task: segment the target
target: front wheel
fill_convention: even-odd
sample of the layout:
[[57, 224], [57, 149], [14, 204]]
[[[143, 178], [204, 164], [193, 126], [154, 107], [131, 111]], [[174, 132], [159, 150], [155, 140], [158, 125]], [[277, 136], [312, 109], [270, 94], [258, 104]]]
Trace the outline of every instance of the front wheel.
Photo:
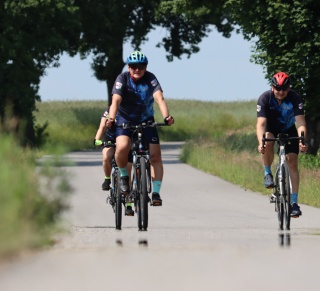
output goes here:
[[277, 215], [279, 227], [280, 230], [283, 230], [284, 214], [284, 206], [282, 197], [283, 198], [281, 194], [280, 196], [280, 188], [281, 186], [279, 182], [279, 168], [277, 168], [275, 178], [275, 186], [276, 204], [275, 206], [276, 208]]
[[284, 213], [286, 229], [289, 230], [290, 230], [291, 213], [291, 183], [289, 169], [287, 164], [285, 163], [282, 170], [283, 176], [284, 193], [283, 197], [284, 202], [283, 200]]
[[115, 178], [115, 194], [116, 198], [115, 209], [115, 219], [116, 229], [121, 230], [122, 218], [122, 194], [120, 190], [120, 172], [118, 168], [117, 170], [117, 174]]
[[140, 160], [140, 170], [139, 197], [139, 206], [140, 212], [139, 210], [141, 226], [142, 230], [147, 230], [148, 224], [148, 205], [149, 199], [147, 189], [147, 171], [146, 160], [142, 157]]

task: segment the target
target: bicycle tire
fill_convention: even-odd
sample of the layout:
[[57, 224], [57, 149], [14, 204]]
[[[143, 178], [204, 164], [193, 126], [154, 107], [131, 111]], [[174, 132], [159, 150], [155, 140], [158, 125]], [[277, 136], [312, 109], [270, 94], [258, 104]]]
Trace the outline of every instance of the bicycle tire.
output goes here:
[[150, 193], [151, 193], [152, 187], [151, 178], [151, 174], [150, 163], [147, 163], [146, 165], [147, 181], [147, 192]]
[[120, 190], [120, 181], [119, 176], [120, 178], [120, 172], [118, 168], [117, 170], [117, 174], [115, 178], [115, 193], [116, 197], [115, 214], [115, 221], [116, 229], [121, 230], [122, 220], [122, 194]]
[[142, 230], [147, 230], [148, 224], [148, 205], [149, 199], [147, 189], [147, 167], [145, 158], [142, 157], [140, 160], [140, 178], [139, 191], [140, 197], [139, 197], [141, 216], [140, 214]]
[[141, 213], [140, 196], [140, 190], [139, 192], [140, 186], [140, 168], [135, 168], [135, 170], [133, 180], [133, 182], [135, 178], [136, 187], [135, 198], [135, 204], [137, 216], [138, 229], [141, 230], [142, 230], [142, 220]]
[[288, 163], [284, 163], [282, 173], [283, 173], [283, 177], [284, 193], [285, 193], [283, 198], [284, 212], [285, 222], [286, 230], [290, 230], [291, 214], [291, 192], [290, 177], [289, 168], [287, 164]]
[[280, 193], [280, 188], [281, 186], [279, 182], [279, 168], [277, 168], [275, 178], [275, 183], [276, 201], [276, 209], [278, 221], [280, 231], [281, 230], [283, 230], [284, 216], [284, 206], [282, 202], [282, 197]]

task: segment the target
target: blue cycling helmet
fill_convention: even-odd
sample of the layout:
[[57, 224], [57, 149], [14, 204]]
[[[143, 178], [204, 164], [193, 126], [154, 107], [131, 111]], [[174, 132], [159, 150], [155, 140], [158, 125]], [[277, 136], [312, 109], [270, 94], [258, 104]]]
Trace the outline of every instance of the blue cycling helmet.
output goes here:
[[146, 56], [142, 53], [139, 51], [134, 51], [128, 56], [126, 62], [128, 65], [133, 64], [143, 64], [147, 65], [148, 64], [148, 60]]

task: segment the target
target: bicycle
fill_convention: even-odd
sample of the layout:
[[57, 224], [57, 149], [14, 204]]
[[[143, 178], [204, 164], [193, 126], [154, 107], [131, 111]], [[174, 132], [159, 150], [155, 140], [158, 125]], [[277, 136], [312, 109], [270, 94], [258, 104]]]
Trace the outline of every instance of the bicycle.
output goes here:
[[125, 208], [125, 203], [133, 203], [138, 218], [137, 219], [138, 227], [139, 231], [146, 231], [148, 227], [148, 203], [153, 204], [149, 197], [152, 189], [149, 146], [148, 142], [144, 139], [143, 133], [143, 129], [149, 127], [167, 126], [166, 123], [149, 122], [147, 123], [142, 123], [135, 125], [129, 124], [116, 125], [119, 127], [126, 129], [132, 129], [133, 133], [131, 139], [131, 149], [133, 161], [131, 175], [131, 186], [129, 194], [125, 195], [120, 191], [119, 181], [120, 173], [115, 161], [113, 157], [111, 187], [109, 203], [114, 202], [113, 208], [115, 213], [116, 229], [121, 230], [122, 216], [122, 204]]
[[302, 132], [300, 137], [289, 137], [287, 134], [279, 133], [276, 138], [266, 138], [264, 133], [262, 140], [262, 147], [264, 147], [266, 141], [276, 141], [278, 144], [278, 162], [276, 167], [276, 171], [274, 181], [273, 193], [271, 194], [270, 203], [275, 203], [275, 211], [277, 213], [279, 228], [283, 231], [284, 221], [285, 223], [286, 230], [290, 230], [291, 212], [291, 184], [289, 168], [287, 162], [285, 150], [285, 147], [288, 142], [292, 140], [300, 140], [304, 145], [305, 141], [304, 136], [304, 132]]
[[[111, 174], [110, 193], [108, 197], [106, 202], [110, 204], [115, 214], [115, 221], [116, 229], [121, 229], [122, 212], [121, 205], [121, 204], [125, 202], [123, 201], [122, 197], [118, 198], [117, 195], [119, 187], [119, 181], [120, 173], [117, 165], [115, 159], [114, 154], [111, 161], [112, 169]], [[116, 148], [116, 144], [107, 144], [104, 146]]]
[[[120, 188], [119, 182], [120, 180], [120, 172], [114, 156], [114, 154], [111, 161], [112, 168], [111, 175], [111, 181], [110, 194], [107, 198], [107, 202], [111, 205], [113, 210], [115, 214], [115, 223], [116, 229], [121, 230], [122, 220], [122, 204], [125, 208], [125, 196], [121, 193]], [[110, 147], [112, 147], [116, 148], [116, 144], [112, 144]], [[107, 146], [108, 148], [109, 146], [108, 144]]]

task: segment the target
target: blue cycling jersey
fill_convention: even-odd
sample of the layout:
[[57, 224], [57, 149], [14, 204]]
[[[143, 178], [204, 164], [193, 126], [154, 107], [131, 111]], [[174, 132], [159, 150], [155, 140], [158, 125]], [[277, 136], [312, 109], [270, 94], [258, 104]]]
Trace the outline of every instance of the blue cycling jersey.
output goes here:
[[263, 117], [267, 118], [267, 127], [268, 131], [273, 132], [285, 132], [294, 126], [296, 121], [294, 116], [304, 115], [303, 103], [300, 95], [292, 90], [289, 91], [287, 96], [282, 100], [281, 104], [278, 103], [272, 90], [268, 90], [261, 95], [258, 100], [257, 105], [257, 117]]
[[115, 82], [112, 90], [112, 94], [117, 94], [121, 96], [122, 100], [118, 110], [117, 116], [121, 116], [125, 120], [135, 123], [143, 122], [154, 116], [154, 112], [153, 105], [154, 101], [153, 94], [157, 91], [162, 89], [157, 79], [153, 73], [146, 71], [144, 75], [140, 80], [136, 81], [131, 78], [129, 72], [124, 72], [120, 74], [117, 78]]

